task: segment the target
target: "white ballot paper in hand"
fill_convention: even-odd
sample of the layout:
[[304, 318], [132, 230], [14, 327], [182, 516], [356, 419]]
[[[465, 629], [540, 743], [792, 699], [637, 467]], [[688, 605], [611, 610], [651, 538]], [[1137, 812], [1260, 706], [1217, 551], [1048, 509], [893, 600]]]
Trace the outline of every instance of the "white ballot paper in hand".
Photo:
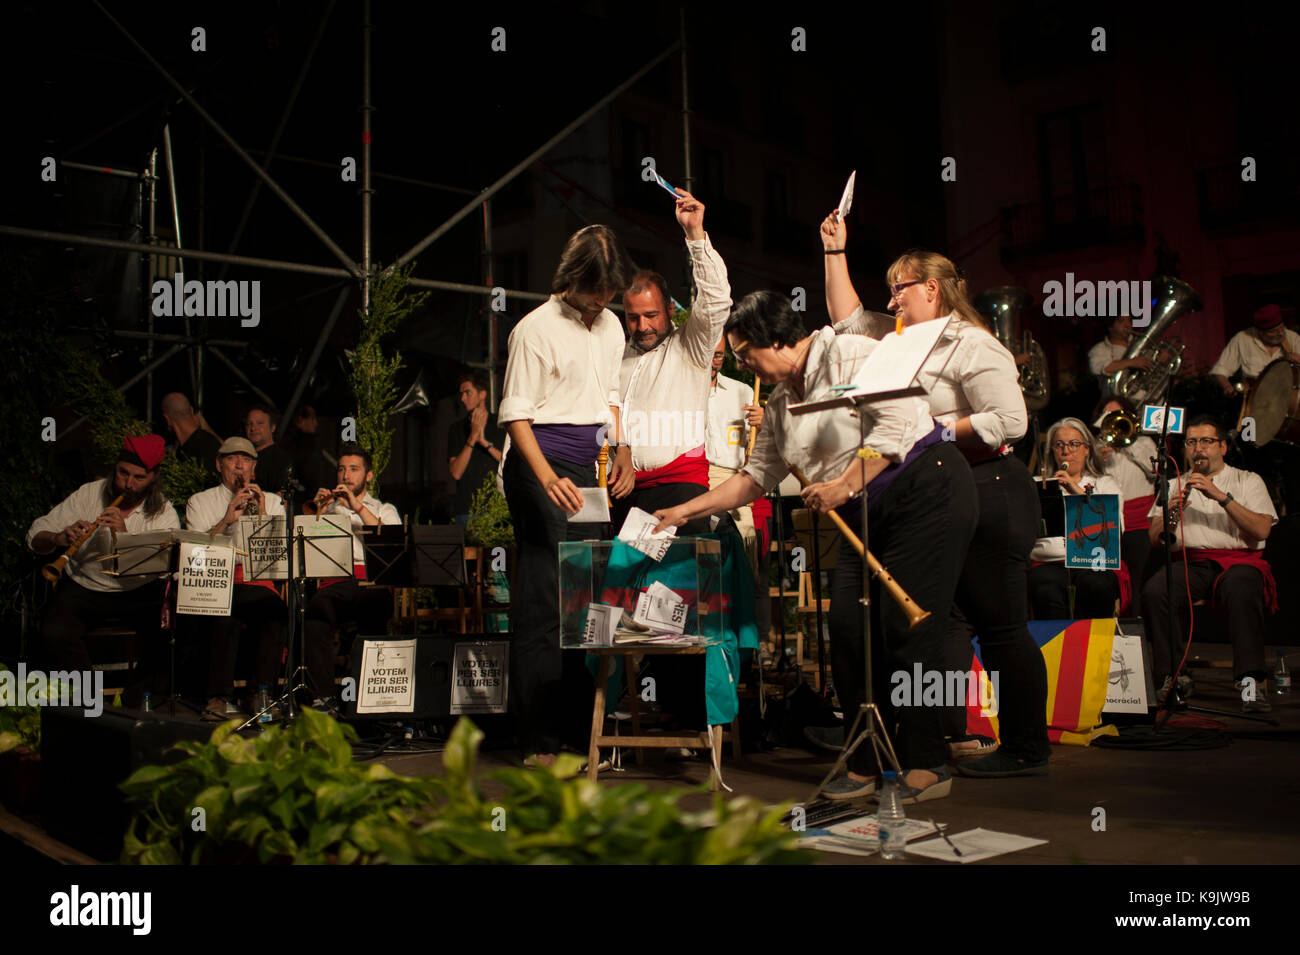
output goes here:
[[566, 517], [568, 522], [585, 523], [608, 523], [610, 519], [607, 492], [607, 488], [596, 487], [592, 488], [577, 488], [583, 497], [583, 505], [579, 511]]
[[851, 174], [847, 182], [838, 207], [838, 218], [842, 221], [850, 210], [853, 198], [856, 175], [856, 169]]
[[657, 562], [662, 560], [676, 535], [676, 527], [670, 527], [656, 535], [652, 530], [660, 521], [652, 515], [638, 507], [632, 507], [618, 535], [618, 539], [650, 557]]
[[645, 626], [658, 633], [668, 633], [683, 634], [687, 612], [686, 603], [673, 591], [665, 585], [656, 581], [639, 596], [633, 619], [635, 623]]

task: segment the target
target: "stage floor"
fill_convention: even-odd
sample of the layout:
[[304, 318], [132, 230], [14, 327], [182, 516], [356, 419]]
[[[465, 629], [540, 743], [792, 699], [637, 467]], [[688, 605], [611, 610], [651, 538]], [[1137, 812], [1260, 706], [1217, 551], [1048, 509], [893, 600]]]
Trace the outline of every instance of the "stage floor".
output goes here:
[[[1274, 701], [1272, 713], [1281, 726], [1186, 712], [1174, 717], [1222, 720], [1233, 739], [1226, 748], [1180, 751], [1120, 750], [1097, 747], [1054, 746], [1049, 776], [988, 780], [954, 777], [951, 796], [908, 808], [909, 816], [951, 825], [950, 834], [978, 827], [1047, 840], [1046, 844], [999, 857], [997, 864], [1184, 864], [1259, 865], [1300, 863], [1300, 832], [1292, 818], [1300, 793], [1300, 700], [1294, 693], [1285, 704]], [[831, 760], [797, 748], [747, 754], [745, 768], [735, 770], [724, 756], [724, 779], [737, 795], [753, 795], [770, 804], [803, 799], [829, 768]], [[639, 782], [657, 789], [699, 784], [708, 778], [708, 764], [703, 759], [629, 766], [626, 771], [601, 773], [604, 783]], [[1241, 713], [1229, 669], [1197, 668], [1195, 704]], [[381, 759], [395, 771], [410, 775], [440, 773], [440, 757], [390, 755]], [[481, 754], [481, 772], [512, 764], [515, 754], [507, 750]], [[883, 864], [878, 858], [819, 853], [825, 864]], [[1105, 809], [1106, 831], [1093, 831], [1096, 806]], [[691, 795], [686, 805], [707, 809], [710, 795]], [[947, 864], [918, 858], [908, 864]], [[490, 798], [493, 782], [484, 780], [483, 789]]]

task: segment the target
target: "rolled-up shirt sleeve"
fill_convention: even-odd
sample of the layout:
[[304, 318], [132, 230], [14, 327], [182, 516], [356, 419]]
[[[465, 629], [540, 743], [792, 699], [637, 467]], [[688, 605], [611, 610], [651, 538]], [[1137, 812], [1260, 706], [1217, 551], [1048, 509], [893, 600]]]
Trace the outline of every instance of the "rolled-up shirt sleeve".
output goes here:
[[1242, 346], [1241, 332], [1232, 337], [1210, 370], [1209, 374], [1230, 377], [1242, 367], [1241, 344]]
[[759, 430], [753, 451], [741, 472], [747, 475], [763, 488], [765, 493], [771, 491], [791, 472], [790, 468], [782, 458], [773, 429], [775, 415], [770, 412], [765, 416], [763, 427]]
[[1013, 357], [992, 335], [979, 335], [964, 339], [957, 359], [960, 363], [960, 384], [971, 408], [982, 410], [972, 412], [970, 420], [973, 431], [988, 448], [995, 449], [1020, 439], [1027, 433], [1028, 416]]
[[49, 532], [56, 535], [80, 519], [90, 520], [98, 515], [89, 515], [90, 510], [94, 507], [95, 494], [99, 492], [100, 482], [92, 482], [83, 486], [66, 498], [50, 511], [34, 521], [27, 532], [26, 541], [28, 548], [34, 550], [33, 544], [36, 536], [42, 532]]
[[898, 462], [905, 458], [918, 438], [918, 419], [929, 418], [923, 401], [918, 398], [899, 398], [877, 402], [871, 406], [872, 426], [867, 437], [866, 446], [876, 451], [891, 462]]
[[856, 334], [878, 340], [895, 327], [895, 319], [887, 314], [868, 311], [859, 303], [856, 309], [845, 319], [832, 325], [835, 334]]
[[525, 340], [511, 343], [502, 392], [503, 396], [498, 412], [498, 424], [503, 428], [512, 421], [521, 420], [531, 421], [537, 417], [537, 405], [544, 397], [549, 368], [545, 358]]

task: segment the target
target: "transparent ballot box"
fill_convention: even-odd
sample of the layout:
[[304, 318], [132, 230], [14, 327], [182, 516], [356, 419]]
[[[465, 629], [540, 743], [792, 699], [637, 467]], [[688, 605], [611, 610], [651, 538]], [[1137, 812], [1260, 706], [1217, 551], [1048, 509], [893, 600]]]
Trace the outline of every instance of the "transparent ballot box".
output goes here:
[[565, 542], [559, 544], [559, 593], [561, 646], [565, 648], [604, 647], [627, 644], [698, 645], [722, 642], [725, 624], [721, 591], [722, 554], [719, 540], [706, 537], [685, 537], [673, 540], [662, 560], [656, 561], [620, 540]]

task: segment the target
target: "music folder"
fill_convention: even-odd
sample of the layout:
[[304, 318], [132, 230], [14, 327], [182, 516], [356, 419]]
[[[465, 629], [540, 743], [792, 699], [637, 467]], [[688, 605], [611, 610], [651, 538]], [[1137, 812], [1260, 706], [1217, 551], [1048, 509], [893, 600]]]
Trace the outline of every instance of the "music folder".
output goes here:
[[835, 387], [813, 399], [789, 406], [790, 414], [795, 416], [838, 407], [855, 407], [858, 403], [925, 395], [928, 390], [919, 382], [921, 371], [951, 322], [952, 318], [918, 323], [903, 329], [901, 333], [891, 331], [884, 335], [856, 372], [851, 385]]

